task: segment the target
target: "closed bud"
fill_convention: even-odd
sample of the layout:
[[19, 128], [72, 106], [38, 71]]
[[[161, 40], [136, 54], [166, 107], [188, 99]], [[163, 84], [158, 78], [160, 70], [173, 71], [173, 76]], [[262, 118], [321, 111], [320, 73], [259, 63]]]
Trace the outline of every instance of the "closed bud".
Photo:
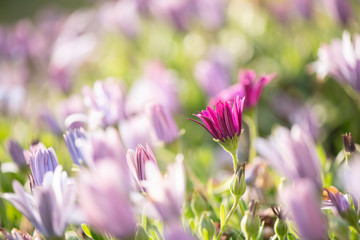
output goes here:
[[276, 234], [280, 240], [285, 239], [288, 233], [288, 226], [285, 220], [283, 208], [282, 210], [280, 207], [272, 206], [271, 208], [277, 218], [277, 219], [274, 225], [274, 230]]
[[245, 192], [246, 188], [245, 175], [245, 163], [240, 164], [242, 165], [238, 165], [235, 173], [232, 180], [230, 187], [230, 191], [236, 198], [240, 198]]
[[250, 204], [250, 210], [246, 211], [244, 216], [241, 221], [241, 229], [245, 236], [247, 240], [256, 238], [258, 234], [260, 226], [260, 219], [258, 215], [257, 216], [257, 211], [259, 204], [259, 202], [255, 202], [253, 199]]
[[198, 231], [200, 236], [202, 236], [202, 239], [213, 239], [213, 236], [214, 238], [216, 232], [215, 229], [213, 221], [210, 219], [207, 212], [204, 212], [201, 217], [199, 222], [199, 226]]
[[288, 227], [286, 222], [285, 221], [278, 218], [275, 223], [274, 228], [275, 232], [279, 238], [281, 240], [281, 239], [285, 239], [286, 235], [287, 237], [288, 231]]

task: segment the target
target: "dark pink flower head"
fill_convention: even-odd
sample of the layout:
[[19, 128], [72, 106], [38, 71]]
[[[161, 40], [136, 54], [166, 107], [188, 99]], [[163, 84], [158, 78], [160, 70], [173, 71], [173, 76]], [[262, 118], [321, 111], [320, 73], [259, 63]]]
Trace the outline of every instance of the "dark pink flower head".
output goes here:
[[239, 73], [239, 80], [241, 88], [244, 89], [244, 95], [246, 100], [245, 103], [245, 108], [253, 107], [253, 106], [257, 105], [259, 99], [263, 88], [265, 86], [272, 80], [275, 78], [275, 74], [264, 75], [260, 75], [258, 79], [256, 79], [256, 75], [255, 71], [251, 70], [244, 70]]
[[259, 78], [256, 78], [256, 73], [252, 70], [244, 70], [239, 72], [239, 83], [233, 85], [226, 89], [222, 91], [215, 97], [210, 101], [209, 105], [211, 106], [215, 105], [219, 101], [224, 101], [222, 102], [228, 101], [232, 102], [239, 96], [241, 98], [245, 97], [245, 101], [244, 105], [245, 109], [250, 108], [256, 106], [259, 100], [263, 87], [267, 85], [270, 81], [274, 79], [276, 75], [274, 74], [264, 75], [260, 75]]
[[219, 140], [221, 142], [225, 142], [232, 139], [240, 136], [242, 130], [241, 128], [242, 114], [244, 102], [244, 98], [240, 99], [240, 95], [235, 99], [232, 109], [229, 101], [224, 103], [220, 101], [216, 104], [216, 108], [214, 109], [207, 107], [207, 109], [202, 111], [198, 114], [193, 115], [199, 118], [202, 122], [191, 119], [190, 120], [194, 121], [202, 126], [213, 136], [215, 140]]

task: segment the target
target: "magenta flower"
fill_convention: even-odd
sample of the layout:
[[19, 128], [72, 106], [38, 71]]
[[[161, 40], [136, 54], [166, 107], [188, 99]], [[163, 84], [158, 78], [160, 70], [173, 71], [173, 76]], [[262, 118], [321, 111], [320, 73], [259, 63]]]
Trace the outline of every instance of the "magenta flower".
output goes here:
[[154, 137], [159, 141], [166, 143], [170, 143], [176, 140], [179, 136], [179, 130], [175, 121], [169, 110], [164, 107], [163, 105], [159, 104], [153, 104], [153, 105], [147, 107], [147, 113], [150, 120], [152, 132], [154, 133]]
[[92, 169], [81, 171], [79, 175], [79, 192], [80, 204], [90, 224], [100, 231], [104, 231], [116, 237], [123, 239], [134, 239], [132, 237], [135, 233], [136, 223], [130, 200], [129, 191], [131, 190], [130, 183], [127, 172], [127, 168], [125, 168], [113, 161], [104, 160], [96, 163], [96, 167]]
[[138, 146], [135, 151], [129, 149], [126, 156], [130, 171], [136, 183], [138, 188], [145, 192], [145, 188], [142, 187], [141, 183], [146, 180], [146, 175], [145, 166], [148, 161], [152, 162], [155, 166], [157, 166], [157, 162], [151, 149], [149, 145], [147, 144], [145, 149], [142, 145], [138, 145]]
[[226, 89], [221, 92], [215, 97], [210, 101], [210, 105], [214, 105], [217, 101], [234, 101], [237, 96], [245, 97], [245, 101], [244, 105], [245, 109], [250, 108], [256, 106], [258, 102], [261, 95], [262, 89], [271, 81], [275, 78], [275, 74], [264, 75], [260, 75], [259, 78], [256, 78], [256, 73], [251, 70], [245, 70], [240, 72], [239, 73], [239, 83], [232, 86]]
[[354, 90], [360, 91], [360, 43], [360, 35], [356, 35], [353, 42], [352, 42], [350, 34], [344, 31], [342, 40], [338, 39], [334, 39], [329, 45], [324, 45], [320, 47], [318, 51], [318, 55], [319, 59], [310, 66], [312, 70], [316, 72], [318, 77], [322, 79], [328, 76], [332, 77], [341, 83], [346, 83], [350, 85]]
[[231, 153], [235, 153], [238, 147], [239, 137], [242, 131], [242, 115], [244, 102], [244, 98], [240, 99], [239, 95], [235, 100], [232, 109], [229, 101], [224, 103], [220, 101], [216, 104], [216, 108], [214, 109], [207, 107], [207, 109], [202, 111], [198, 114], [194, 114], [194, 116], [199, 117], [202, 122], [193, 119], [189, 119], [199, 124], [203, 127], [213, 136], [214, 140], [218, 142], [225, 150]]
[[294, 186], [286, 186], [280, 193], [280, 198], [291, 215], [295, 222], [300, 235], [302, 239], [308, 240], [321, 239], [326, 239], [327, 233], [326, 217], [322, 213], [320, 207], [320, 199], [317, 193], [317, 188], [311, 181], [304, 179], [296, 181]]

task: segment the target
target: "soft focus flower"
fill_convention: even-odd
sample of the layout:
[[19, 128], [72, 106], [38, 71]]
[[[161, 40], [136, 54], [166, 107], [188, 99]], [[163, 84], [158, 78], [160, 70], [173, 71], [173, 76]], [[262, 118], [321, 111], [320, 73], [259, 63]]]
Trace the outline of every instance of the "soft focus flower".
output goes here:
[[99, 230], [109, 233], [116, 237], [127, 239], [129, 237], [134, 236], [135, 232], [136, 224], [132, 208], [129, 197], [130, 185], [127, 172], [128, 168], [124, 168], [113, 160], [107, 161], [107, 160], [96, 163], [96, 167], [90, 171], [86, 170], [82, 171], [79, 175], [79, 192], [80, 204], [90, 224]]
[[326, 220], [320, 209], [320, 200], [317, 194], [317, 186], [310, 181], [306, 179], [302, 179], [295, 182], [294, 186], [285, 186], [283, 190], [280, 193], [280, 198], [286, 208], [291, 215], [295, 222], [300, 235], [302, 239], [309, 240], [322, 239], [326, 239], [327, 235], [327, 226], [325, 220]]
[[[241, 100], [239, 96], [235, 99], [232, 109], [229, 101], [224, 103], [220, 101], [217, 103], [215, 109], [209, 107], [198, 114], [193, 115], [197, 117], [203, 122], [196, 121], [198, 120], [189, 119], [199, 124], [207, 130], [220, 145], [224, 147], [224, 149], [232, 153], [237, 150], [238, 147], [239, 137], [242, 131], [242, 115], [244, 102], [244, 98]], [[233, 168], [236, 169], [236, 166]]]
[[35, 230], [33, 238], [30, 234], [26, 233], [25, 234], [23, 233], [19, 230], [15, 228], [13, 228], [10, 233], [6, 232], [4, 229], [0, 229], [0, 233], [1, 231], [6, 240], [41, 240], [41, 238], [37, 235], [37, 231]]
[[318, 77], [322, 79], [328, 76], [335, 78], [338, 82], [342, 83], [346, 83], [359, 92], [360, 90], [360, 35], [356, 35], [352, 43], [350, 35], [348, 32], [344, 32], [342, 40], [338, 39], [334, 39], [329, 45], [325, 44], [320, 47], [318, 51], [318, 55], [319, 59], [310, 66], [312, 70], [316, 72]]
[[352, 194], [358, 199], [360, 199], [360, 190], [359, 186], [360, 176], [359, 171], [360, 173], [360, 160], [359, 156], [355, 156], [351, 161], [349, 167], [343, 170], [341, 177], [342, 182], [344, 185], [347, 191], [348, 191]]
[[116, 1], [105, 4], [101, 7], [100, 14], [100, 18], [104, 25], [111, 31], [117, 31], [121, 30], [126, 36], [130, 38], [134, 38], [140, 33], [141, 27], [141, 20], [139, 15], [138, 2], [130, 0], [126, 0], [124, 1]]
[[198, 83], [203, 90], [210, 96], [214, 96], [224, 89], [228, 87], [230, 83], [231, 61], [231, 57], [227, 53], [220, 49], [215, 49], [206, 60], [201, 60], [196, 64], [194, 72], [195, 77]]
[[173, 224], [173, 225], [169, 227], [165, 230], [164, 235], [165, 239], [178, 240], [192, 240], [196, 239], [191, 235], [191, 233], [185, 231], [181, 225], [182, 224]]
[[295, 4], [296, 7], [298, 11], [304, 18], [308, 18], [308, 19], [312, 17], [313, 5], [314, 4], [312, 0], [294, 0]]
[[260, 75], [259, 78], [256, 78], [256, 73], [251, 70], [245, 70], [239, 72], [239, 83], [232, 86], [222, 91], [210, 101], [210, 105], [214, 105], [217, 101], [234, 101], [237, 96], [245, 97], [245, 101], [244, 105], [245, 109], [250, 108], [256, 106], [259, 100], [263, 87], [267, 85], [271, 81], [275, 78], [275, 74], [265, 75]]
[[144, 145], [148, 142], [151, 146], [152, 145], [151, 128], [151, 124], [148, 117], [144, 114], [139, 114], [137, 115], [129, 118], [120, 122], [119, 127], [120, 134], [126, 148], [135, 149], [138, 144], [140, 144]]
[[225, 18], [226, 6], [226, 1], [222, 0], [196, 0], [195, 3], [196, 12], [199, 18], [201, 24], [207, 29], [216, 29], [222, 26], [224, 22]]
[[179, 30], [182, 31], [186, 30], [188, 28], [193, 16], [195, 10], [194, 8], [193, 1], [189, 0], [170, 0], [166, 1], [160, 0], [151, 0], [150, 5], [150, 9], [153, 15], [156, 17], [171, 23]]
[[124, 89], [120, 83], [114, 79], [110, 78], [105, 81], [96, 81], [94, 84], [93, 89], [87, 86], [83, 88], [82, 92], [84, 97], [84, 102], [89, 112], [89, 126], [91, 129], [99, 126], [103, 127], [116, 124], [125, 117], [124, 104], [125, 97], [125, 93]]
[[154, 135], [157, 140], [160, 141], [167, 143], [173, 142], [175, 140], [179, 137], [179, 130], [175, 121], [173, 117], [170, 112], [165, 107], [160, 104], [154, 104], [148, 106], [147, 111], [151, 124], [151, 128]]
[[9, 152], [14, 162], [19, 166], [23, 166], [27, 164], [27, 162], [24, 155], [22, 147], [19, 144], [19, 143], [14, 140], [9, 140], [7, 145], [8, 149]]
[[26, 193], [24, 189], [19, 182], [14, 181], [13, 184], [14, 193], [4, 193], [2, 197], [11, 202], [23, 215], [27, 217], [34, 226], [38, 230], [46, 237], [63, 236], [68, 223], [74, 218], [75, 202], [76, 195], [74, 183], [67, 178], [66, 172], [62, 171], [62, 167], [58, 166], [54, 172], [49, 172], [45, 175], [44, 180], [42, 185], [34, 188], [32, 195]]
[[123, 167], [127, 169], [126, 156], [119, 134], [116, 129], [110, 127], [104, 130], [98, 130], [87, 133], [87, 137], [85, 141], [78, 139], [78, 143], [85, 160], [85, 162], [88, 166], [93, 167], [95, 163], [100, 161], [112, 159], [114, 161], [120, 164]]
[[52, 172], [55, 170], [59, 163], [55, 152], [53, 148], [51, 147], [47, 149], [38, 149], [35, 153], [31, 154], [30, 155], [30, 168], [32, 173], [32, 177], [33, 177], [31, 182], [34, 186], [38, 186], [43, 184], [43, 180], [47, 172]]
[[147, 103], [159, 103], [161, 104], [172, 112], [176, 112], [179, 107], [179, 100], [177, 94], [177, 78], [171, 70], [165, 68], [163, 64], [155, 61], [150, 63], [146, 67], [145, 72], [143, 77], [133, 83], [133, 84], [127, 95], [126, 102], [126, 114], [131, 115], [138, 114], [143, 112]]
[[84, 129], [80, 128], [81, 129], [76, 129], [68, 131], [63, 135], [66, 145], [74, 163], [78, 165], [85, 164], [86, 164], [85, 159], [82, 153], [82, 149], [83, 143], [82, 141], [86, 141], [87, 137], [87, 133]]
[[344, 195], [335, 188], [333, 187], [331, 187], [327, 189], [326, 188], [324, 193], [327, 195], [327, 200], [326, 198], [324, 202], [323, 200], [323, 205], [327, 208], [329, 207], [334, 209], [337, 214], [341, 216], [344, 216], [351, 207], [349, 200], [349, 196], [348, 195]]
[[128, 165], [133, 177], [134, 178], [137, 185], [142, 191], [146, 190], [142, 187], [141, 183], [147, 179], [146, 171], [145, 167], [147, 162], [149, 161], [153, 163], [153, 164], [157, 166], [157, 162], [151, 149], [149, 145], [147, 143], [146, 148], [146, 149], [141, 145], [137, 146], [135, 151], [131, 149], [129, 149], [126, 156]]
[[323, 1], [325, 6], [328, 10], [330, 15], [337, 21], [342, 24], [347, 24], [351, 17], [351, 6], [349, 1], [347, 0], [325, 0]]
[[261, 138], [256, 139], [256, 148], [259, 154], [267, 160], [273, 168], [281, 174], [294, 181], [304, 178], [311, 180], [319, 189], [322, 187], [322, 183], [320, 167], [320, 162], [315, 145], [311, 139], [298, 125], [295, 125], [289, 130], [283, 127], [278, 127], [274, 130], [272, 135], [266, 140]]
[[167, 224], [179, 222], [180, 215], [185, 195], [185, 175], [183, 165], [183, 155], [177, 155], [174, 163], [169, 165], [165, 176], [162, 175], [157, 165], [152, 161], [145, 162], [146, 180], [143, 185], [146, 190], [147, 205], [146, 203], [144, 211], [150, 216], [165, 221]]

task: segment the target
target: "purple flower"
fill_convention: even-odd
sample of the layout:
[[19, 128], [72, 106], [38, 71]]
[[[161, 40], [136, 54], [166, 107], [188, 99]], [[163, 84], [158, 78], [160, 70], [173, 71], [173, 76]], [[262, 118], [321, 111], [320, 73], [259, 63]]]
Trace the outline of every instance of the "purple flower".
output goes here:
[[54, 172], [49, 172], [45, 175], [44, 180], [42, 185], [34, 188], [32, 195], [26, 193], [24, 189], [19, 182], [14, 181], [13, 184], [14, 193], [8, 193], [2, 194], [4, 198], [12, 203], [35, 227], [38, 230], [46, 237], [63, 236], [68, 223], [75, 217], [75, 201], [76, 195], [74, 183], [67, 178], [67, 173], [62, 171], [62, 167], [58, 166]]
[[191, 235], [191, 233], [185, 231], [181, 225], [182, 224], [173, 224], [167, 228], [164, 233], [165, 239], [178, 240], [192, 240], [196, 239]]
[[87, 133], [84, 129], [80, 128], [81, 129], [76, 129], [68, 131], [63, 135], [66, 145], [74, 163], [78, 165], [85, 164], [86, 164], [85, 159], [82, 153], [82, 143], [84, 143], [80, 141], [86, 141], [87, 137]]
[[194, 116], [199, 117], [202, 122], [193, 119], [189, 119], [199, 124], [207, 130], [213, 137], [213, 138], [223, 146], [226, 151], [232, 152], [237, 150], [238, 146], [239, 137], [242, 131], [242, 115], [244, 102], [244, 98], [240, 100], [239, 95], [235, 100], [232, 109], [229, 101], [224, 103], [220, 101], [216, 104], [216, 108], [214, 109], [207, 107], [207, 109], [202, 111], [198, 114], [194, 114]]
[[145, 167], [147, 162], [149, 161], [153, 163], [153, 164], [157, 166], [157, 162], [151, 149], [149, 145], [147, 144], [145, 149], [142, 145], [138, 145], [138, 146], [135, 151], [129, 149], [126, 156], [128, 164], [129, 167], [133, 177], [134, 178], [137, 185], [141, 190], [145, 192], [145, 188], [142, 187], [142, 181], [146, 181], [146, 171]]
[[341, 24], [347, 24], [349, 21], [351, 17], [351, 6], [349, 1], [347, 0], [324, 0], [325, 8], [326, 6], [328, 10], [330, 15]]
[[351, 161], [349, 167], [345, 167], [347, 168], [342, 172], [341, 179], [347, 191], [348, 191], [352, 194], [358, 199], [360, 199], [360, 189], [359, 185], [360, 177], [359, 171], [360, 173], [360, 157], [355, 155], [353, 159]]
[[152, 104], [154, 105], [149, 105], [147, 109], [147, 113], [151, 123], [151, 128], [157, 140], [162, 142], [169, 143], [175, 141], [179, 136], [179, 130], [173, 117], [170, 112], [165, 107], [160, 104]]
[[176, 112], [179, 107], [179, 102], [177, 94], [178, 89], [176, 83], [177, 83], [177, 79], [174, 73], [170, 70], [165, 68], [165, 66], [160, 62], [153, 61], [149, 63], [146, 67], [144, 75], [141, 79], [135, 81], [127, 95], [126, 104], [126, 113], [129, 115], [140, 114], [145, 110], [145, 106], [149, 103], [159, 103], [161, 104], [172, 112]]
[[39, 149], [34, 153], [29, 155], [30, 159], [30, 168], [32, 173], [32, 177], [33, 177], [31, 182], [32, 186], [38, 186], [43, 184], [43, 179], [47, 172], [52, 172], [55, 170], [59, 163], [55, 152], [53, 148], [51, 147], [47, 149]]
[[147, 114], [139, 114], [137, 115], [129, 118], [120, 122], [119, 126], [119, 130], [125, 147], [133, 149], [137, 147], [138, 143], [144, 145], [148, 142], [151, 146], [152, 145], [151, 130], [150, 132], [151, 126], [149, 119], [146, 115]]
[[284, 204], [286, 208], [291, 215], [295, 222], [300, 235], [302, 239], [309, 240], [322, 239], [326, 239], [327, 235], [327, 226], [325, 221], [326, 219], [322, 213], [320, 209], [320, 204], [319, 197], [317, 193], [317, 189], [315, 185], [310, 181], [306, 179], [302, 179], [295, 182], [294, 186], [286, 186], [280, 193], [280, 198]]
[[210, 105], [214, 104], [218, 101], [233, 101], [238, 96], [245, 97], [245, 101], [244, 105], [245, 109], [250, 108], [256, 106], [260, 98], [263, 87], [267, 85], [271, 81], [275, 78], [275, 74], [264, 75], [260, 75], [258, 79], [256, 77], [256, 73], [251, 70], [245, 70], [239, 72], [239, 84], [236, 84], [226, 89], [221, 92], [215, 97], [210, 101]]
[[164, 221], [168, 224], [170, 223], [179, 222], [180, 216], [185, 194], [185, 175], [183, 165], [183, 155], [177, 155], [175, 162], [167, 167], [167, 171], [165, 176], [162, 175], [157, 165], [152, 161], [148, 161], [145, 163], [146, 179], [143, 184], [144, 188], [146, 188], [146, 198], [147, 200], [145, 205], [143, 205], [145, 213], [154, 218], [160, 219]]
[[141, 28], [141, 20], [139, 14], [138, 2], [130, 0], [124, 1], [117, 1], [111, 2], [107, 4], [104, 4], [100, 10], [100, 16], [101, 20], [107, 29], [114, 32], [115, 31], [121, 30], [127, 37], [131, 38], [135, 38], [139, 35]]
[[107, 232], [116, 237], [127, 239], [135, 235], [136, 224], [134, 215], [129, 197], [130, 183], [127, 172], [126, 174], [127, 168], [124, 168], [114, 161], [109, 161], [106, 160], [96, 163], [96, 167], [90, 171], [86, 170], [80, 172], [79, 177], [79, 192], [80, 204], [90, 224], [99, 230]]
[[124, 89], [121, 84], [114, 79], [109, 78], [105, 81], [96, 81], [94, 84], [93, 89], [87, 86], [83, 88], [84, 102], [88, 109], [89, 118], [88, 122], [90, 128], [95, 128], [99, 126], [103, 127], [117, 124], [121, 120], [125, 117], [124, 105], [125, 97], [125, 93]]
[[123, 167], [127, 169], [126, 156], [119, 134], [116, 129], [110, 127], [105, 130], [99, 130], [87, 133], [86, 141], [84, 138], [84, 141], [79, 139], [79, 146], [84, 157], [86, 163], [89, 167], [93, 167], [96, 162], [107, 160], [111, 160], [119, 163]]
[[318, 157], [315, 145], [311, 139], [298, 125], [295, 125], [289, 130], [283, 127], [278, 127], [274, 130], [272, 135], [267, 140], [260, 138], [256, 139], [256, 148], [259, 154], [267, 160], [273, 168], [281, 174], [294, 181], [304, 178], [311, 180], [319, 189], [322, 187], [322, 183], [319, 157]]
[[327, 209], [327, 207], [331, 208], [340, 216], [345, 216], [349, 209], [351, 209], [351, 206], [349, 200], [348, 195], [343, 195], [341, 192], [337, 191], [332, 191], [331, 187], [328, 191], [328, 189], [325, 189], [328, 199], [322, 203]]
[[195, 9], [192, 0], [172, 0], [168, 1], [156, 0], [151, 0], [151, 3], [149, 4], [151, 12], [154, 16], [163, 20], [172, 23], [179, 31], [184, 31], [188, 28], [193, 16]]
[[224, 22], [225, 18], [226, 6], [226, 1], [222, 0], [197, 0], [193, 2], [195, 2], [196, 12], [199, 18], [201, 24], [207, 29], [216, 29], [222, 26]]
[[335, 78], [338, 82], [342, 83], [346, 83], [359, 92], [360, 90], [360, 35], [356, 35], [352, 43], [350, 35], [348, 32], [344, 32], [342, 40], [338, 39], [332, 40], [331, 44], [327, 45], [326, 44], [321, 46], [318, 51], [318, 55], [319, 59], [310, 66], [312, 70], [316, 72], [318, 77], [322, 79], [328, 76]]
[[303, 17], [308, 19], [312, 17], [313, 5], [313, 1], [311, 0], [294, 0], [296, 8], [298, 11]]
[[17, 165], [21, 167], [22, 166], [27, 165], [27, 162], [24, 155], [22, 147], [14, 140], [9, 140], [8, 145], [7, 143], [8, 150], [13, 160]]
[[207, 60], [202, 60], [197, 63], [195, 69], [194, 74], [197, 81], [201, 88], [204, 89], [207, 94], [212, 97], [219, 93], [222, 90], [228, 87], [230, 82], [231, 62], [231, 57], [225, 52], [219, 49], [212, 52]]

